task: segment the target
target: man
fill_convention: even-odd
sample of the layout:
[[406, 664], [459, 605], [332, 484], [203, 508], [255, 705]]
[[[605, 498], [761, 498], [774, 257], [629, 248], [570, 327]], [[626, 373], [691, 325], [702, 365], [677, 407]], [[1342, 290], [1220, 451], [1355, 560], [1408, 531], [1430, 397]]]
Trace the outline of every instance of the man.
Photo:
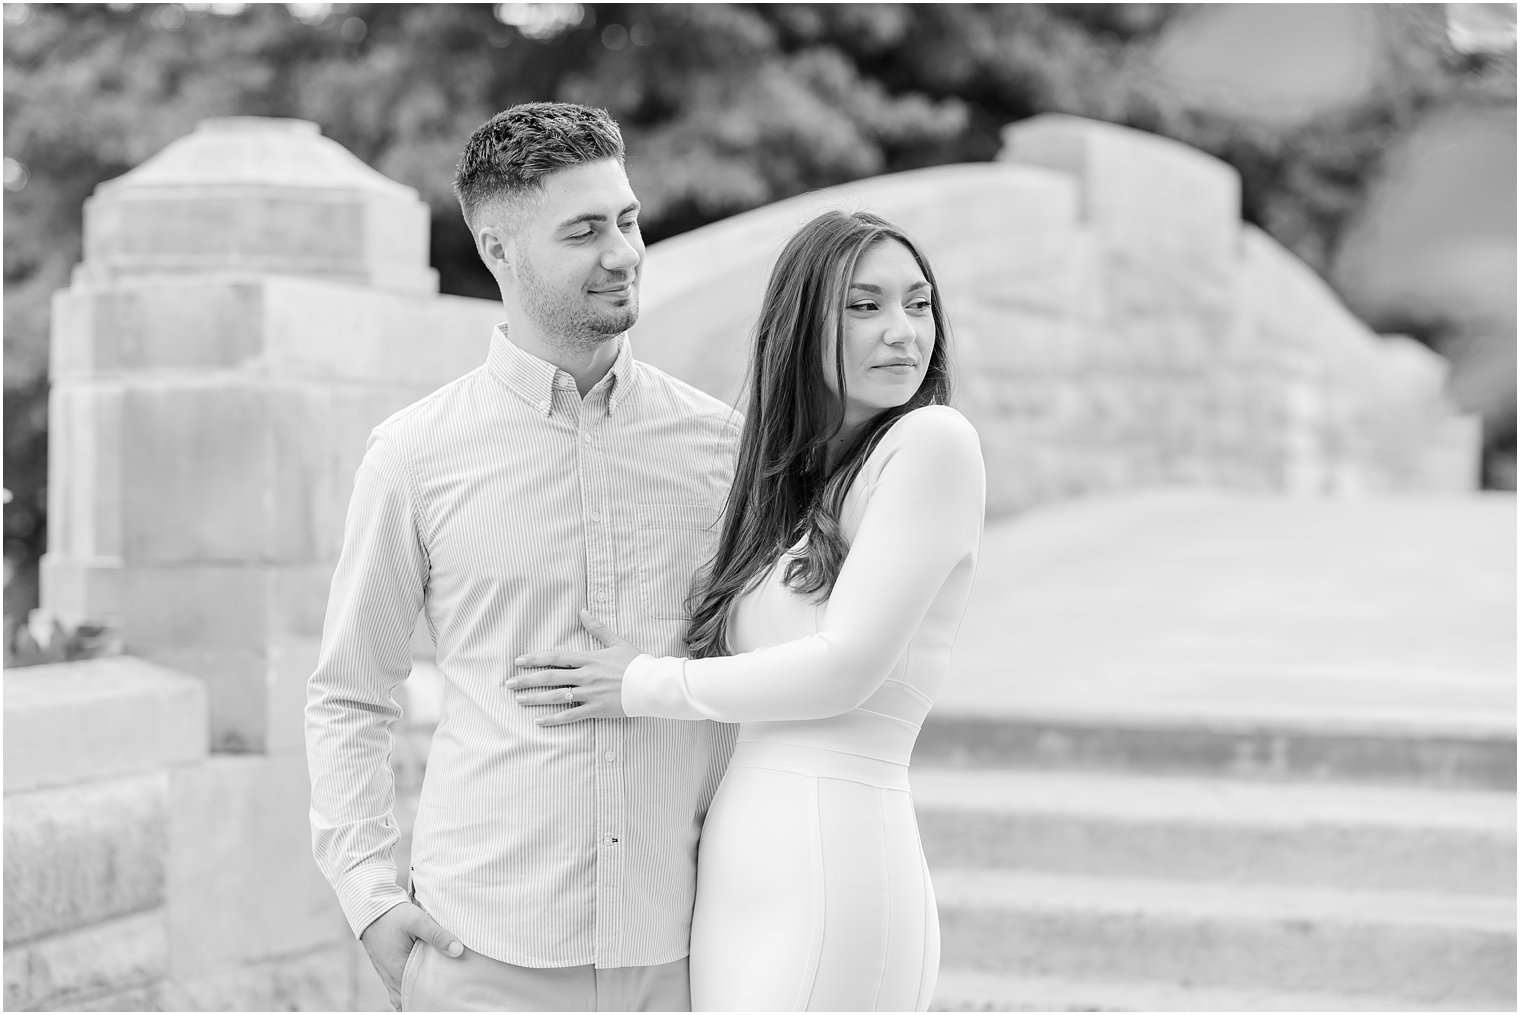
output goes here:
[[[679, 654], [691, 574], [712, 554], [741, 422], [727, 406], [633, 359], [625, 332], [637, 321], [643, 247], [619, 129], [603, 110], [536, 102], [505, 110], [474, 132], [459, 162], [454, 187], [480, 256], [500, 287], [505, 322], [493, 332], [486, 364], [391, 417], [374, 430], [358, 473], [306, 711], [315, 854], [397, 1008], [418, 1010], [688, 1010], [687, 952], [699, 826], [732, 747], [732, 726], [632, 718], [540, 727], [504, 684], [518, 654], [550, 645], [597, 648], [578, 620], [582, 608], [647, 652]], [[419, 610], [425, 612], [446, 686], [415, 822], [409, 894], [396, 883], [390, 724], [400, 715], [392, 694], [409, 673], [411, 636]]]

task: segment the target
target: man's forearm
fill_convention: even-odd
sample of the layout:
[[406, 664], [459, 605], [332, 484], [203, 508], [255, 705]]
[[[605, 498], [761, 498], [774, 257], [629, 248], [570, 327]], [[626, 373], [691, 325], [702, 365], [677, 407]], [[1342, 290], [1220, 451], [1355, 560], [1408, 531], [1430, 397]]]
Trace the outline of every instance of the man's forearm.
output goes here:
[[[400, 830], [393, 811], [394, 779], [389, 763], [393, 739], [390, 728], [400, 709], [314, 695], [307, 711], [308, 735], [308, 761], [312, 783], [311, 821], [315, 859], [334, 889], [356, 937], [378, 916], [407, 897], [398, 884], [394, 853]], [[313, 679], [314, 690], [321, 678], [321, 670]]]
[[397, 885], [394, 852], [400, 831], [394, 815], [395, 785], [389, 762], [393, 746], [392, 725], [401, 715], [394, 693], [411, 671], [410, 636], [423, 605], [428, 573], [418, 522], [416, 496], [398, 451], [375, 435], [357, 473], [340, 556], [331, 587], [319, 660], [308, 686], [306, 729], [314, 855], [333, 888], [356, 935], [378, 916], [407, 897]]

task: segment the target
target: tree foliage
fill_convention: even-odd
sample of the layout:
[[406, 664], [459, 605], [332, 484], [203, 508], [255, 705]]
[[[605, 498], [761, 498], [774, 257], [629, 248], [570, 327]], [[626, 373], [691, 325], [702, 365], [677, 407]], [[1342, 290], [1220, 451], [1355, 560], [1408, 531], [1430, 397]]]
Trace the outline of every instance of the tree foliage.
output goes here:
[[27, 570], [43, 548], [47, 302], [80, 257], [82, 203], [98, 184], [130, 169], [211, 115], [247, 114], [306, 118], [380, 171], [418, 189], [434, 211], [432, 258], [446, 292], [493, 297], [448, 189], [462, 139], [490, 114], [515, 102], [549, 98], [603, 105], [623, 124], [648, 240], [656, 240], [801, 192], [885, 172], [994, 157], [1005, 124], [1049, 110], [1104, 119], [1173, 137], [1224, 158], [1242, 172], [1245, 214], [1322, 270], [1387, 145], [1423, 108], [1486, 69], [1464, 64], [1417, 14], [1396, 22], [1398, 74], [1375, 98], [1298, 127], [1255, 126], [1191, 106], [1148, 72], [1145, 55], [1174, 19], [1190, 16], [1188, 4], [402, 4], [7, 4], [4, 36], [6, 485], [15, 495], [5, 512], [7, 558]]

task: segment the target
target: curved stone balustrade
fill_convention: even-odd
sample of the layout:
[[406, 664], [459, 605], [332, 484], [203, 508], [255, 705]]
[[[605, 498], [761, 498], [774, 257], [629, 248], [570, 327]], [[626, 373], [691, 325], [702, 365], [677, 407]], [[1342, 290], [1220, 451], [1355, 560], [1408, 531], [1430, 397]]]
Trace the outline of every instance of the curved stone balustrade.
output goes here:
[[649, 250], [642, 316], [634, 334], [641, 357], [732, 403], [740, 393], [751, 331], [770, 267], [790, 233], [824, 208], [872, 210], [901, 224], [925, 247], [935, 266], [955, 337], [962, 407], [979, 427], [988, 461], [992, 514], [1099, 490], [1179, 483], [1306, 493], [1473, 488], [1477, 472], [1477, 427], [1448, 408], [1445, 361], [1406, 338], [1375, 336], [1348, 312], [1325, 283], [1263, 232], [1239, 221], [1239, 178], [1229, 166], [1178, 143], [1113, 125], [1053, 114], [1010, 125], [996, 163], [939, 167], [880, 177], [789, 199], [657, 244]]

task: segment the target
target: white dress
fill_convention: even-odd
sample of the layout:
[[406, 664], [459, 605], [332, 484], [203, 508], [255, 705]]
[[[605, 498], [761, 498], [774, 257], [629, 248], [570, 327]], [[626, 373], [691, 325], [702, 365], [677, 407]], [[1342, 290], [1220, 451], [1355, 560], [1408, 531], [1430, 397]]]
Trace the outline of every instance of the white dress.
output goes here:
[[742, 723], [735, 752], [702, 828], [690, 960], [694, 1010], [925, 1010], [931, 1001], [938, 965], [938, 920], [909, 790], [906, 767], [920, 726], [947, 673], [949, 652], [965, 611], [982, 533], [986, 479], [976, 433], [961, 414], [945, 406], [930, 406], [908, 413], [885, 434], [848, 492], [841, 519], [850, 550], [828, 602], [815, 604], [782, 586], [783, 555], [757, 587], [734, 603], [730, 627], [733, 656], [698, 660], [638, 658], [626, 674], [622, 698], [628, 714]]

